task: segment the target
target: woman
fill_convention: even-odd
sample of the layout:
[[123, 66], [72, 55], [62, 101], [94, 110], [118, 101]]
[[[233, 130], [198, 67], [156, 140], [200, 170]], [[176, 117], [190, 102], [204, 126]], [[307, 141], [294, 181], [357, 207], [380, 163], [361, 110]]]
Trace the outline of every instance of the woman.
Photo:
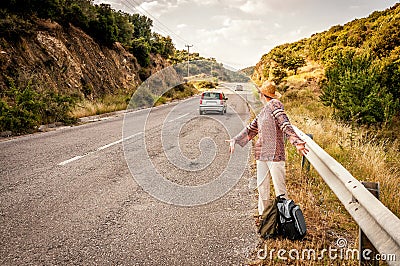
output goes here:
[[281, 195], [287, 198], [287, 193], [285, 181], [285, 163], [284, 134], [287, 138], [296, 148], [300, 155], [304, 155], [309, 151], [305, 147], [305, 143], [294, 131], [286, 114], [285, 115], [283, 104], [277, 99], [281, 96], [276, 90], [276, 86], [273, 82], [265, 81], [259, 90], [261, 103], [262, 102], [264, 107], [254, 120], [235, 137], [227, 141], [230, 145], [230, 152], [233, 153], [235, 148], [236, 143], [243, 147], [258, 134], [258, 139], [255, 145], [255, 155], [257, 166], [257, 186], [259, 194], [258, 205], [258, 214], [261, 215], [268, 204], [270, 193], [270, 178], [272, 178], [276, 196]]

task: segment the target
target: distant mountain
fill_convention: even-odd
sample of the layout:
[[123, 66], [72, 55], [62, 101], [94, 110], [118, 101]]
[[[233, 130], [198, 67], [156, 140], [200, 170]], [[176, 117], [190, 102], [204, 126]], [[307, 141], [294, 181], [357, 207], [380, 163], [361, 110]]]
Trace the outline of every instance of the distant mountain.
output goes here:
[[255, 67], [253, 66], [251, 66], [240, 70], [239, 72], [241, 72], [245, 74], [245, 75], [250, 77], [254, 72]]

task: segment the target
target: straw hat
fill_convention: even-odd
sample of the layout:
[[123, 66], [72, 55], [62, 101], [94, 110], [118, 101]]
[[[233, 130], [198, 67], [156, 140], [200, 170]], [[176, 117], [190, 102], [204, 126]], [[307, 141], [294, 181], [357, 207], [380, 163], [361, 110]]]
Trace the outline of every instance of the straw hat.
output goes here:
[[276, 99], [281, 97], [282, 95], [278, 92], [276, 90], [276, 86], [274, 82], [273, 82], [268, 81], [264, 82], [259, 90], [261, 93], [268, 97]]

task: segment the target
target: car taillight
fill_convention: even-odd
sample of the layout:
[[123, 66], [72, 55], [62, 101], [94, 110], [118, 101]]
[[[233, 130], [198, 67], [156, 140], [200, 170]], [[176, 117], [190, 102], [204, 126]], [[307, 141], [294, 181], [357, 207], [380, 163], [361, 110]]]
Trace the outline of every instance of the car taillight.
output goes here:
[[221, 105], [223, 105], [223, 101], [221, 99], [220, 104]]
[[202, 99], [200, 99], [200, 104], [202, 104]]
[[219, 99], [222, 100], [223, 100], [223, 98], [222, 94], [223, 93], [219, 94]]

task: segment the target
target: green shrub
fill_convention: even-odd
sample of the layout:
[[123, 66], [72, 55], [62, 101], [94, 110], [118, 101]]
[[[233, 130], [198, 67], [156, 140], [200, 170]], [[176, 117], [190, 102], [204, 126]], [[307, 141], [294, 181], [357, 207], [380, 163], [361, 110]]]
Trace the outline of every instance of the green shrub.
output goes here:
[[75, 105], [77, 97], [73, 96], [62, 95], [51, 91], [47, 91], [40, 93], [33, 89], [30, 82], [22, 88], [16, 85], [13, 80], [9, 78], [8, 83], [8, 87], [2, 94], [0, 98], [0, 131], [11, 131], [16, 133], [33, 132], [38, 125], [58, 122], [71, 123], [75, 120], [69, 116], [69, 112]]
[[390, 124], [394, 116], [399, 109], [399, 99], [394, 97], [391, 92], [391, 88], [382, 83], [382, 74], [379, 70], [377, 63], [372, 55], [368, 53], [357, 54], [354, 50], [349, 52], [338, 53], [332, 63], [326, 70], [326, 81], [323, 85], [321, 99], [324, 104], [335, 108], [335, 116], [339, 119], [345, 122], [370, 125], [373, 124], [385, 125]]
[[200, 81], [198, 85], [200, 89], [215, 89], [217, 85], [218, 84], [213, 83], [215, 82], [207, 81]]
[[150, 62], [150, 52], [151, 48], [148, 42], [142, 37], [139, 38], [132, 41], [132, 47], [130, 50], [135, 56], [138, 61], [138, 62], [142, 67], [146, 67], [149, 66]]

